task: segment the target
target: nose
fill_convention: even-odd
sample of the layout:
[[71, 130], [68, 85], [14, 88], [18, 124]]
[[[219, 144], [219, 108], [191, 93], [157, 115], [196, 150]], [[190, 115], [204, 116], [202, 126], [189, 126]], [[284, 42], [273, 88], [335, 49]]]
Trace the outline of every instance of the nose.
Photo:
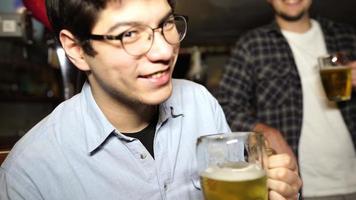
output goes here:
[[177, 46], [178, 45], [172, 45], [167, 42], [164, 37], [160, 31], [154, 31], [154, 34], [153, 43], [150, 50], [146, 53], [147, 58], [148, 58], [152, 61], [160, 61], [158, 60], [166, 61], [171, 59]]

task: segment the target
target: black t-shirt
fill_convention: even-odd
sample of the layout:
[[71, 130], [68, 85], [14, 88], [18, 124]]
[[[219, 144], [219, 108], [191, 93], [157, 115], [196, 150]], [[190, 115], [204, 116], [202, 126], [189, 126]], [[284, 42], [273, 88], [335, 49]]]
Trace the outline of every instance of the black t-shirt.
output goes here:
[[147, 127], [140, 131], [135, 133], [121, 133], [127, 136], [135, 138], [141, 141], [141, 143], [145, 146], [148, 151], [152, 156], [154, 159], [153, 143], [155, 134], [156, 126], [158, 119], [158, 115], [156, 115]]

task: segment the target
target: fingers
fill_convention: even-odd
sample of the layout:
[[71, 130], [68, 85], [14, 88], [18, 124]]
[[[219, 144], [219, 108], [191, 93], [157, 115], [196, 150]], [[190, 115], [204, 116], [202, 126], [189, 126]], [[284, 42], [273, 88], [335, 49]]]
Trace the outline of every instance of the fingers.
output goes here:
[[[285, 140], [281, 133], [276, 129], [270, 127], [266, 128], [266, 126], [263, 133], [265, 135], [267, 151], [267, 153], [271, 154], [276, 153], [285, 153], [289, 154], [292, 158], [296, 159], [292, 150], [288, 144]], [[260, 129], [261, 127], [263, 125], [260, 125]], [[275, 151], [270, 151], [272, 149]]]
[[272, 148], [268, 148], [268, 146], [265, 150], [268, 157], [274, 155], [278, 153]]
[[352, 84], [355, 88], [356, 86], [356, 68], [355, 66], [352, 70]]
[[297, 195], [301, 185], [301, 181], [296, 173], [290, 170], [288, 170], [284, 168], [276, 168], [278, 169], [269, 170], [268, 175], [268, 179], [267, 183], [270, 190], [274, 191], [285, 197], [289, 198], [293, 197]]
[[354, 61], [347, 63], [348, 67], [349, 65], [350, 67], [355, 69], [356, 67], [356, 61]]
[[[275, 169], [270, 169], [267, 174], [270, 179], [283, 181], [284, 182], [292, 186], [295, 184], [296, 186], [297, 187], [298, 187], [298, 184], [296, 184], [299, 180], [299, 178], [298, 174], [294, 171], [290, 170], [286, 168], [273, 168]], [[297, 188], [295, 189], [299, 190], [299, 188]]]
[[274, 191], [270, 191], [269, 194], [269, 200], [286, 200], [286, 198], [285, 198], [281, 195], [278, 193]]
[[298, 195], [295, 196], [290, 198], [286, 198], [281, 195], [278, 193], [274, 191], [270, 191], [269, 194], [269, 200], [298, 200]]
[[292, 157], [287, 154], [276, 154], [278, 155], [273, 155], [268, 158], [268, 165], [270, 169], [275, 168], [280, 168], [282, 167], [287, 168], [293, 171], [295, 171], [297, 170], [297, 166], [296, 162]]
[[279, 195], [285, 199], [295, 199], [301, 187], [302, 182], [298, 174], [298, 168], [296, 162], [289, 155], [285, 154], [281, 154], [277, 155], [269, 156], [268, 165], [269, 168], [267, 173], [268, 177], [268, 186], [271, 191], [270, 192], [274, 199], [280, 199]]
[[355, 88], [356, 86], [356, 61], [352, 61], [354, 62], [347, 63], [349, 64], [347, 65], [351, 67], [352, 75], [352, 84]]
[[[266, 139], [266, 152], [268, 155], [268, 173], [267, 171], [268, 180], [269, 196], [270, 200], [293, 200], [298, 198], [297, 196], [302, 184], [301, 180], [298, 173], [298, 167], [296, 158], [292, 150], [287, 143], [279, 131], [271, 127], [269, 127], [263, 124], [259, 124], [254, 128], [264, 134]], [[273, 155], [278, 152], [280, 154]]]

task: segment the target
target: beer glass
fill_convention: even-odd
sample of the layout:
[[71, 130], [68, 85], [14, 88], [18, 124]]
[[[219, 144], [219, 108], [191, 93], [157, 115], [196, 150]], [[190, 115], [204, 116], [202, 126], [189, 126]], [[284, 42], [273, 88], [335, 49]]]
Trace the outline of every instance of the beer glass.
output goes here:
[[198, 169], [200, 177], [200, 181], [205, 199], [206, 200], [267, 200], [268, 195], [267, 184], [267, 178], [265, 169], [267, 158], [264, 145], [265, 144], [263, 135], [255, 132], [234, 132], [232, 133], [203, 136], [197, 139], [197, 157]]
[[335, 53], [328, 55], [319, 57], [318, 60], [319, 67], [322, 84], [326, 95], [329, 100], [334, 101], [345, 101], [351, 98], [352, 87], [351, 80], [352, 80], [351, 75], [351, 68], [346, 65], [349, 61], [345, 53]]

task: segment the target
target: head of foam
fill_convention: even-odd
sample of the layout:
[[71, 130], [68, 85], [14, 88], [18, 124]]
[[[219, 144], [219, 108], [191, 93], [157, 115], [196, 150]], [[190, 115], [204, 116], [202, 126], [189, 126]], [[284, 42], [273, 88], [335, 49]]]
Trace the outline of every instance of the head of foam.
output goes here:
[[258, 166], [254, 164], [249, 164], [244, 167], [235, 168], [231, 167], [220, 167], [216, 166], [207, 168], [204, 172], [202, 172], [201, 176], [204, 177], [217, 180], [226, 181], [241, 181], [252, 180], [260, 178], [266, 175], [265, 171]]

